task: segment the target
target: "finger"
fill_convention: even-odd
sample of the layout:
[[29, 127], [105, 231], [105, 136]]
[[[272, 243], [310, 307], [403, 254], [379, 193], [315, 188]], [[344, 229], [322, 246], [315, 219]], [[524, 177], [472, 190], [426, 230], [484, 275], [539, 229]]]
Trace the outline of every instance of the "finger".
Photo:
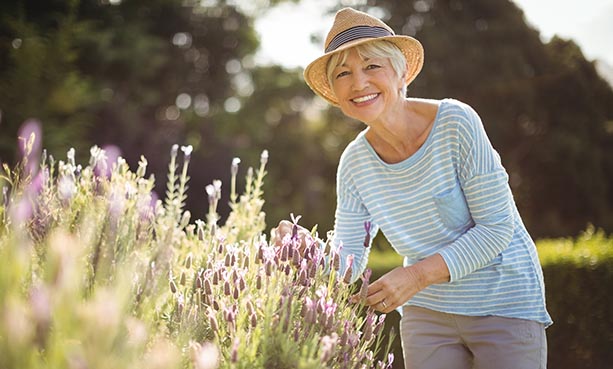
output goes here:
[[368, 296], [365, 301], [365, 304], [372, 307], [375, 307], [388, 296], [381, 290], [378, 291]]
[[396, 305], [386, 300], [382, 300], [377, 306], [376, 309], [377, 310], [383, 313], [388, 313], [392, 311], [396, 308]]

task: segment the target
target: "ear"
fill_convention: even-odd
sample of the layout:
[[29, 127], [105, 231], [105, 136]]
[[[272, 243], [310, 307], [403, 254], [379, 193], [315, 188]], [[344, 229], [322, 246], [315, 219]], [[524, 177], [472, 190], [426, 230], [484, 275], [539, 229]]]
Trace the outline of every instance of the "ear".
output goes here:
[[406, 85], [405, 81], [406, 81], [407, 72], [405, 71], [401, 76], [399, 79], [399, 85], [398, 87], [400, 90], [405, 89]]

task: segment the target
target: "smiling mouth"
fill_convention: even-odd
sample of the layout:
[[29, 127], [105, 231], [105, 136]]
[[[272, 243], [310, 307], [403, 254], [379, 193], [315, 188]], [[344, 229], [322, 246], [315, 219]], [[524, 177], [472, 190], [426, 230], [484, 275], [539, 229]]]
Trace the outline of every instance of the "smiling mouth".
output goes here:
[[373, 100], [374, 99], [380, 94], [376, 93], [373, 93], [375, 94], [371, 94], [363, 96], [361, 96], [350, 100], [353, 102], [356, 103], [362, 103]]

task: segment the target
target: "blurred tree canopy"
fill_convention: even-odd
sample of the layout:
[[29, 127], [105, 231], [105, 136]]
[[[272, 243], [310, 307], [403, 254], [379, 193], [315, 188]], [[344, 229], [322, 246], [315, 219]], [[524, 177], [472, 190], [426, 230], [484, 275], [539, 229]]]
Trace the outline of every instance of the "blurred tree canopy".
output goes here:
[[[238, 0], [50, 0], [45, 2], [24, 0], [0, 3], [0, 161], [15, 163], [18, 129], [25, 120], [35, 118], [43, 125], [43, 144], [54, 156], [62, 158], [69, 147], [77, 148], [77, 161], [86, 161], [90, 145], [116, 145], [132, 167], [145, 154], [157, 179], [157, 193], [163, 193], [171, 144], [193, 144], [189, 206], [195, 218], [203, 218], [207, 207], [204, 186], [219, 177], [228, 188], [232, 156], [240, 156], [242, 172], [248, 166], [257, 166], [262, 149], [271, 151], [265, 190], [267, 220], [270, 227], [290, 213], [302, 214], [304, 225], [319, 224], [320, 231], [330, 230], [334, 221], [336, 164], [344, 147], [363, 126], [345, 118], [337, 109], [328, 107], [305, 86], [300, 70], [288, 70], [278, 66], [258, 66], [252, 60], [259, 43], [253, 23], [258, 14], [241, 8]], [[423, 43], [427, 54], [424, 69], [409, 89], [409, 95], [434, 98], [453, 97], [473, 105], [482, 117], [487, 130], [511, 177], [511, 183], [526, 225], [536, 237], [575, 234], [590, 222], [609, 231], [613, 230], [613, 92], [573, 42], [556, 38], [544, 45], [537, 31], [527, 25], [521, 11], [509, 0], [377, 0], [353, 0], [350, 4], [381, 17], [399, 33], [414, 35]], [[246, 1], [252, 9], [274, 5], [277, 1]]]

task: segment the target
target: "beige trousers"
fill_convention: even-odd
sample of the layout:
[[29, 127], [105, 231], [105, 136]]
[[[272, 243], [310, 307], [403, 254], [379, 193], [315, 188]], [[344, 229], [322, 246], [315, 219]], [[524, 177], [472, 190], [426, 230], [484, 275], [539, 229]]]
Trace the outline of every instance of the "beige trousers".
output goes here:
[[528, 320], [490, 316], [476, 317], [443, 313], [419, 307], [405, 306], [400, 324], [401, 335], [405, 365], [405, 369], [545, 369], [547, 361], [547, 345], [544, 324]]

